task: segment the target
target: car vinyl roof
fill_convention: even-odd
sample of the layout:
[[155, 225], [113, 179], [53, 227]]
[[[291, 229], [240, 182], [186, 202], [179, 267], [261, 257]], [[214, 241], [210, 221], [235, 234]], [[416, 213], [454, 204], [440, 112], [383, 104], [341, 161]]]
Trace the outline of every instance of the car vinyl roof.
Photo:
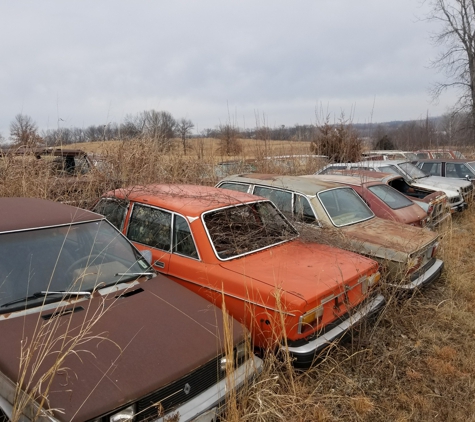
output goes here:
[[0, 198], [0, 233], [5, 232], [18, 231], [39, 228], [43, 228], [81, 222], [102, 220], [104, 217], [98, 214], [80, 208], [43, 199], [35, 198], [15, 198]]

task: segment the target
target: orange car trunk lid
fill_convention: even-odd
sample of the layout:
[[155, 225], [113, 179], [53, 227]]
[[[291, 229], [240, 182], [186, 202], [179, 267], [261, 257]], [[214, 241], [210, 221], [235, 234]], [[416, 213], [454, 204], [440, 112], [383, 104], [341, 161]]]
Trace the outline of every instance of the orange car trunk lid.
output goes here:
[[354, 253], [315, 243], [306, 243], [296, 240], [262, 251], [257, 254], [253, 254], [223, 262], [219, 264], [224, 268], [273, 287], [281, 289], [288, 294], [295, 296], [313, 306], [316, 299], [333, 294], [338, 296], [345, 288], [345, 284], [349, 287], [353, 286], [363, 274], [374, 271], [378, 266], [375, 262]]

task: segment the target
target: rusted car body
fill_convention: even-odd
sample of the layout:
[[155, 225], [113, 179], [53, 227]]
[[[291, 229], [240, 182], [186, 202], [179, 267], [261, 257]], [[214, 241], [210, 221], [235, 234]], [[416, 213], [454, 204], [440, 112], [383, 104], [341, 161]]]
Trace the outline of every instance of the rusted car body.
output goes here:
[[[221, 310], [190, 291], [154, 271], [139, 251], [101, 215], [63, 204], [32, 198], [1, 198], [0, 206], [0, 335], [3, 341], [0, 355], [0, 420], [46, 421], [148, 421], [169, 418], [178, 421], [187, 421], [201, 415], [203, 421], [212, 421], [230, 388], [239, 388], [261, 367], [261, 360], [244, 352], [248, 335], [238, 322], [227, 324]], [[228, 354], [225, 347], [226, 341], [230, 345]]]
[[457, 179], [467, 180], [474, 184], [475, 184], [475, 161], [467, 159], [456, 159], [435, 158], [431, 159], [425, 159], [412, 162], [425, 173], [434, 176], [438, 176]]
[[[412, 160], [418, 158], [414, 152], [398, 150], [373, 150], [362, 153], [362, 160], [373, 160], [377, 159], [382, 160], [394, 159], [401, 160]], [[381, 157], [379, 158], [373, 158], [375, 157]]]
[[255, 347], [285, 350], [290, 353], [297, 367], [306, 367], [311, 365], [319, 351], [346, 333], [350, 328], [381, 308], [385, 299], [371, 288], [379, 282], [378, 263], [359, 255], [328, 246], [302, 242], [295, 229], [270, 201], [243, 193], [204, 186], [178, 185], [151, 185], [108, 192], [93, 209], [103, 214], [125, 234], [139, 249], [152, 248], [154, 268], [177, 282], [220, 306], [225, 306], [227, 311], [250, 329]]
[[418, 227], [425, 227], [428, 219], [427, 212], [420, 206], [404, 195], [387, 184], [377, 179], [365, 177], [360, 177], [356, 175], [312, 175], [307, 177], [334, 182], [343, 185], [352, 187], [365, 201], [376, 216], [381, 218], [400, 222]]
[[417, 159], [431, 159], [435, 158], [452, 159], [465, 159], [464, 155], [459, 151], [450, 149], [436, 149], [434, 150], [419, 150], [415, 152]]
[[452, 213], [457, 212], [461, 212], [467, 208], [469, 203], [473, 202], [474, 189], [473, 185], [467, 181], [451, 179], [428, 175], [408, 161], [400, 160], [382, 160], [378, 161], [365, 161], [354, 163], [332, 163], [320, 170], [315, 174], [326, 174], [335, 170], [350, 169], [360, 169], [395, 174], [404, 177], [405, 181], [414, 188], [430, 189], [434, 191], [439, 190], [443, 191], [447, 196]]
[[401, 193], [421, 207], [427, 213], [427, 218], [425, 222], [425, 227], [435, 231], [444, 231], [449, 227], [452, 220], [451, 212], [446, 194], [442, 191], [436, 191], [414, 186], [408, 184], [403, 177], [393, 174], [357, 169], [349, 170], [335, 170], [319, 176], [323, 177], [327, 175], [347, 176], [356, 177], [363, 181], [374, 181], [386, 184]]
[[391, 285], [403, 291], [412, 291], [435, 280], [439, 277], [443, 267], [443, 262], [435, 257], [438, 244], [438, 235], [428, 230], [376, 217], [357, 193], [351, 188], [336, 183], [305, 177], [283, 176], [260, 174], [241, 174], [227, 177], [218, 183], [218, 187], [251, 193], [269, 198], [286, 214], [295, 220], [303, 223], [310, 230], [316, 227], [337, 231], [331, 238], [338, 239], [344, 234], [346, 241], [342, 246], [377, 260], [381, 266], [383, 278]]
[[3, 149], [0, 155], [0, 173], [11, 171], [13, 167], [20, 165], [37, 175], [39, 179], [44, 181], [45, 196], [50, 199], [65, 202], [76, 205], [80, 205], [79, 199], [82, 192], [87, 192], [89, 196], [96, 198], [105, 190], [115, 188], [121, 185], [120, 177], [104, 157], [96, 158], [79, 149], [72, 149], [53, 147], [41, 147], [31, 148], [21, 147], [15, 148]]

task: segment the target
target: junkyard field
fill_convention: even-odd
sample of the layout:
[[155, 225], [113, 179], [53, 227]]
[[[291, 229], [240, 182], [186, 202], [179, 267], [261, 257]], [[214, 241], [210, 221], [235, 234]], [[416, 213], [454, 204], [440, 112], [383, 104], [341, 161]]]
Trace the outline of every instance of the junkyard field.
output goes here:
[[[438, 255], [446, 264], [441, 278], [425, 289], [404, 300], [391, 297], [383, 313], [339, 344], [326, 350], [317, 364], [310, 371], [298, 372], [288, 362], [279, 360], [272, 356], [265, 356], [265, 367], [257, 382], [241, 392], [229, 408], [225, 421], [434, 421], [475, 421], [475, 314], [475, 295], [474, 291], [475, 265], [472, 254], [475, 231], [475, 217], [472, 205], [466, 212], [454, 216], [452, 225], [442, 239]], [[241, 155], [223, 158], [215, 141], [192, 140], [190, 149], [185, 156], [179, 146], [169, 154], [158, 150], [152, 142], [141, 142], [85, 144], [74, 146], [108, 161], [115, 175], [114, 184], [119, 180], [126, 185], [153, 183], [180, 183], [213, 184], [217, 182], [215, 173], [208, 170], [216, 164], [228, 160], [236, 161], [237, 169], [249, 159], [258, 159], [268, 172], [279, 172], [279, 168], [266, 163], [263, 157], [308, 154], [308, 143], [267, 142], [248, 140]], [[51, 180], [37, 168], [32, 168], [25, 159], [2, 161], [0, 169], [0, 196], [26, 196], [56, 199], [51, 192]], [[97, 192], [105, 192], [114, 187], [107, 178], [91, 180], [79, 190], [72, 189], [66, 200], [85, 206], [97, 200]], [[305, 175], [315, 170], [304, 166], [286, 170]]]

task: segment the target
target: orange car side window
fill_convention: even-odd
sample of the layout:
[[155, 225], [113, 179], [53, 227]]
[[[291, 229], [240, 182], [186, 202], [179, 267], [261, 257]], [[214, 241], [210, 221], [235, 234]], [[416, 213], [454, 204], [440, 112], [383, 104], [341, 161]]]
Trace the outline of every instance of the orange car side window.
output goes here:
[[133, 241], [155, 248], [170, 252], [171, 246], [171, 213], [158, 209], [137, 204], [134, 204], [133, 210], [130, 219], [127, 236]]

